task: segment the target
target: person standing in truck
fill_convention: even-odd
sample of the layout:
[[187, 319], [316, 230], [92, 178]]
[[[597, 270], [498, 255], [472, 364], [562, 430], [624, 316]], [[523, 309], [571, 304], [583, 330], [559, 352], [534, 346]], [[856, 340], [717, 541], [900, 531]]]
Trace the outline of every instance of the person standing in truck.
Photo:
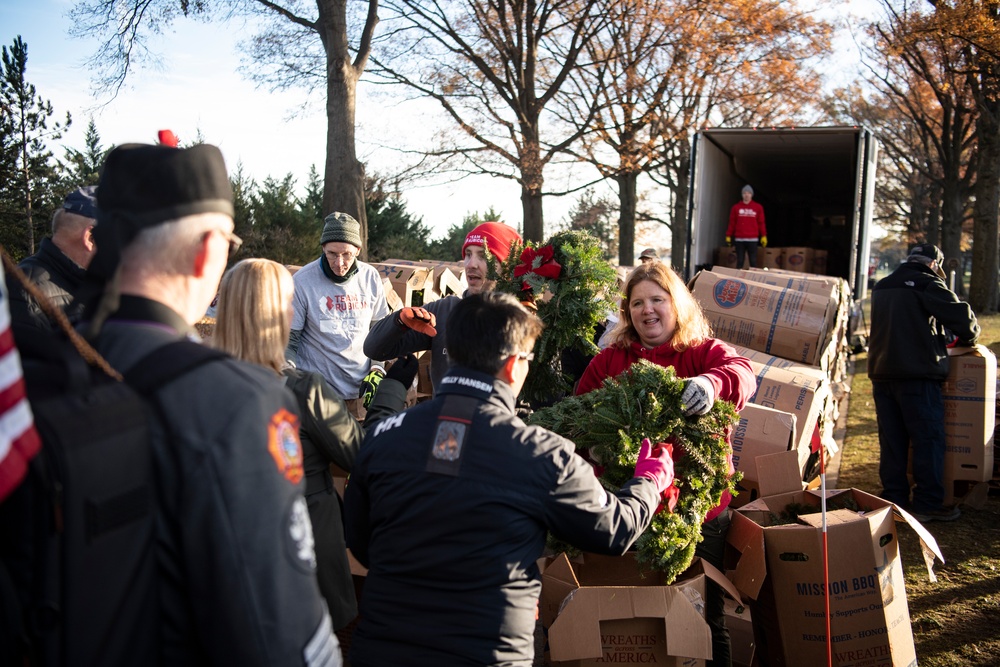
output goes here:
[[745, 256], [749, 255], [749, 264], [751, 268], [757, 267], [757, 252], [758, 242], [761, 247], [766, 247], [767, 243], [764, 208], [757, 202], [753, 201], [753, 188], [748, 184], [742, 188], [742, 200], [731, 207], [729, 223], [726, 234], [726, 245], [735, 245], [737, 257], [737, 268], [743, 269]]

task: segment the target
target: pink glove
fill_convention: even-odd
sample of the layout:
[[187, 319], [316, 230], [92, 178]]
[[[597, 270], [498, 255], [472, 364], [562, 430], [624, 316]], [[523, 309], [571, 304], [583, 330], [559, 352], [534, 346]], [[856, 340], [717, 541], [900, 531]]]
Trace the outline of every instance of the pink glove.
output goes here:
[[662, 495], [670, 488], [674, 479], [674, 466], [672, 456], [672, 445], [665, 443], [660, 443], [653, 449], [648, 438], [644, 438], [641, 444], [635, 469], [634, 477], [645, 477], [655, 482], [657, 486], [658, 493]]

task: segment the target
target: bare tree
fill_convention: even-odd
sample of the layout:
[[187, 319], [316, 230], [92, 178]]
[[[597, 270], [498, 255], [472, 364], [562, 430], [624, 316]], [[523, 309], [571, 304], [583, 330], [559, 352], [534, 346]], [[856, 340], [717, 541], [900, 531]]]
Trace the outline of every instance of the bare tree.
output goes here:
[[228, 21], [238, 17], [262, 20], [263, 30], [249, 41], [250, 54], [260, 64], [251, 71], [252, 78], [275, 89], [299, 86], [308, 88], [325, 84], [327, 131], [323, 203], [323, 212], [344, 211], [361, 221], [363, 242], [367, 237], [364, 197], [364, 168], [357, 158], [355, 143], [355, 107], [357, 84], [366, 67], [378, 18], [378, 0], [366, 0], [362, 27], [353, 50], [349, 33], [347, 0], [316, 0], [314, 5], [304, 0], [221, 0], [213, 4], [202, 0], [79, 0], [73, 10], [74, 34], [78, 36], [100, 36], [103, 42], [90, 61], [101, 91], [116, 94], [137, 65], [157, 59], [149, 47], [150, 37], [160, 33], [181, 15], [206, 20]]
[[[450, 170], [459, 174], [483, 174], [515, 180], [521, 187], [524, 237], [541, 242], [544, 232], [542, 204], [545, 167], [580, 136], [582, 129], [569, 129], [561, 135], [547, 120], [546, 109], [581, 59], [586, 43], [614, 21], [613, 0], [389, 0], [384, 4], [390, 41], [396, 48], [373, 59], [378, 75], [438, 102], [456, 131], [444, 133], [436, 149], [427, 152], [422, 170]], [[583, 127], [588, 127], [596, 101], [581, 109]]]
[[[872, 83], [882, 94], [886, 104], [911, 124], [918, 147], [918, 151], [910, 151], [907, 145], [894, 143], [895, 134], [886, 134], [887, 149], [903, 159], [910, 154], [909, 166], [921, 175], [910, 182], [923, 188], [930, 183], [932, 192], [940, 196], [926, 204], [939, 210], [939, 225], [931, 224], [923, 232], [923, 240], [940, 245], [947, 257], [956, 258], [961, 255], [963, 225], [970, 217], [978, 164], [976, 123], [978, 114], [971, 81], [967, 75], [960, 43], [928, 24], [928, 15], [917, 11], [910, 5], [894, 6], [893, 0], [883, 0], [886, 20], [871, 24], [871, 31], [874, 41], [867, 56]], [[937, 221], [934, 208], [927, 214], [912, 212], [915, 218]], [[957, 292], [965, 293], [960, 274]], [[918, 207], [921, 202], [916, 196], [913, 201]]]
[[[602, 176], [616, 181], [620, 203], [620, 263], [631, 264], [634, 256], [634, 232], [637, 217], [649, 219], [650, 215], [637, 213], [638, 178], [645, 173], [670, 190], [673, 203], [672, 245], [677, 250], [685, 245], [691, 132], [711, 119], [721, 123], [742, 124], [772, 122], [777, 118], [794, 118], [818, 89], [819, 76], [804, 64], [824, 50], [831, 27], [793, 9], [759, 0], [726, 1], [718, 0], [626, 0], [615, 33], [603, 31], [587, 44], [589, 68], [577, 68], [572, 75], [573, 86], [561, 118], [583, 130], [574, 101], [596, 99], [600, 101], [592, 130], [584, 131], [575, 155], [596, 167]], [[674, 263], [680, 268], [683, 252], [673, 252]]]

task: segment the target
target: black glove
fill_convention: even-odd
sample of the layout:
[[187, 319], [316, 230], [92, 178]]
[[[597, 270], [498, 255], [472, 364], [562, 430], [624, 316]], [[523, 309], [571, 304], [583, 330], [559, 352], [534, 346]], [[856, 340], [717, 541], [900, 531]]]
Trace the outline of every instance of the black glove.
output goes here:
[[391, 366], [386, 375], [386, 379], [390, 379], [398, 381], [408, 390], [412, 384], [419, 368], [419, 360], [412, 353], [403, 357], [398, 358]]

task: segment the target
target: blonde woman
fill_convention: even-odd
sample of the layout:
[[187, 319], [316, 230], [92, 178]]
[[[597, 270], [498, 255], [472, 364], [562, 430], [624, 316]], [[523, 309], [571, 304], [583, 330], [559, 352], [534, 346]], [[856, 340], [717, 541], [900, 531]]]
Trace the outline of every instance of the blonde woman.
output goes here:
[[[739, 412], [756, 391], [755, 377], [748, 360], [723, 341], [711, 337], [711, 329], [698, 304], [677, 274], [663, 262], [653, 260], [634, 269], [625, 283], [619, 321], [609, 335], [609, 345], [591, 360], [576, 389], [577, 396], [599, 388], [606, 377], [615, 377], [643, 358], [662, 366], [674, 368], [678, 378], [684, 378], [686, 384], [681, 397], [688, 415], [706, 414], [716, 398], [731, 402]], [[729, 518], [727, 510], [731, 497], [726, 491], [719, 505], [708, 513], [702, 528], [702, 540], [695, 553], [721, 569]], [[731, 665], [729, 633], [725, 627], [722, 588], [712, 583], [706, 603], [706, 615], [713, 634], [713, 659], [708, 665]]]
[[[335, 629], [340, 629], [349, 624], [357, 614], [357, 605], [346, 553], [340, 499], [334, 487], [330, 471], [331, 462], [350, 472], [365, 434], [364, 429], [352, 415], [343, 401], [320, 374], [296, 369], [287, 365], [284, 354], [290, 332], [294, 286], [290, 272], [279, 263], [264, 259], [247, 259], [236, 264], [224, 275], [220, 287], [213, 344], [238, 358], [261, 365], [284, 377], [287, 386], [296, 397], [301, 415], [300, 429], [305, 477], [304, 491], [313, 527], [320, 590], [326, 599]], [[417, 363], [413, 358], [393, 366], [394, 372], [384, 379], [369, 411], [368, 424], [402, 409], [407, 388], [415, 376]]]

